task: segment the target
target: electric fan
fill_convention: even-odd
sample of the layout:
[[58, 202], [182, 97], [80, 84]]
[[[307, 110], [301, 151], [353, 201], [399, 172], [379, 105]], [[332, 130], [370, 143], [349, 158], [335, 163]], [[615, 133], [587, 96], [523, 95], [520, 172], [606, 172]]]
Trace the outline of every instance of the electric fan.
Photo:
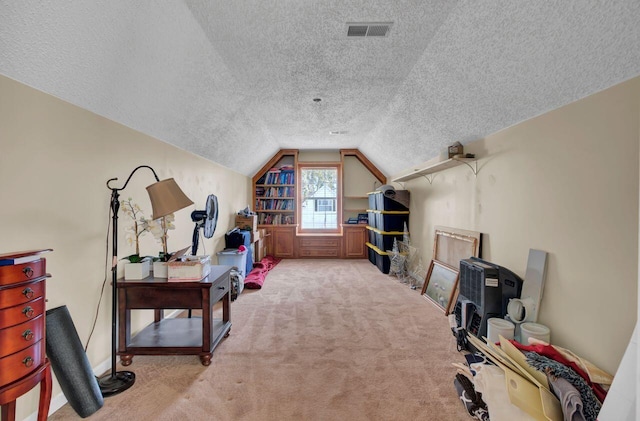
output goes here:
[[195, 226], [192, 239], [192, 247], [191, 254], [195, 256], [197, 252], [199, 240], [199, 234], [200, 228], [203, 228], [203, 234], [205, 238], [211, 238], [213, 235], [216, 228], [218, 216], [218, 204], [217, 197], [212, 194], [207, 197], [206, 210], [196, 210], [191, 213], [192, 222], [195, 222]]

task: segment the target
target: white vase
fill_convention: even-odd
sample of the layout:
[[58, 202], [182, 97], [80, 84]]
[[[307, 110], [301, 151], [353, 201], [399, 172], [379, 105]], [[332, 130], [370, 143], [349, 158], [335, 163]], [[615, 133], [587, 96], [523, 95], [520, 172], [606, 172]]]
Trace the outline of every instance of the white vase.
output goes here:
[[154, 277], [159, 278], [167, 278], [168, 276], [168, 267], [166, 262], [162, 262], [158, 261], [159, 262], [153, 262], [153, 273]]
[[126, 263], [124, 266], [124, 280], [136, 280], [143, 279], [149, 276], [151, 267], [148, 261], [137, 263]]

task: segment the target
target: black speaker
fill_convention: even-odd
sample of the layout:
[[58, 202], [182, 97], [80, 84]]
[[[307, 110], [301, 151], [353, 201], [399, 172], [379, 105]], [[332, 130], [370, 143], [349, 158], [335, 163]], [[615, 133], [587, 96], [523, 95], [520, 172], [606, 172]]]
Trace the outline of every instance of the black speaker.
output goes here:
[[61, 388], [70, 405], [80, 417], [84, 418], [90, 416], [102, 407], [104, 402], [97, 380], [83, 348], [67, 307], [63, 306], [46, 311], [46, 353]]

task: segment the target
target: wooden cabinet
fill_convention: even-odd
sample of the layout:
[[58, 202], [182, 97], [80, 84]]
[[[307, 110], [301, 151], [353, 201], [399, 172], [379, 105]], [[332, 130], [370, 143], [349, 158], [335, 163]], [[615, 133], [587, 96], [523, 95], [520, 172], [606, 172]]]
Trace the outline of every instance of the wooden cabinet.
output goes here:
[[[0, 254], [0, 261], [7, 264], [0, 267], [0, 400], [2, 420], [15, 420], [15, 400], [40, 383], [40, 397], [38, 411], [38, 420], [46, 420], [50, 403], [52, 382], [50, 365], [45, 355], [45, 294], [46, 264], [45, 259], [39, 256], [43, 252], [51, 250], [38, 250], [26, 252]], [[21, 264], [19, 259], [28, 260]]]
[[327, 258], [330, 257], [336, 258], [340, 257], [340, 249], [342, 238], [339, 236], [300, 236], [298, 239], [298, 254], [300, 258], [321, 257]]
[[349, 226], [345, 225], [343, 228], [343, 258], [366, 258], [367, 256], [366, 240], [367, 240], [366, 226], [362, 225]]
[[270, 254], [277, 258], [296, 258], [295, 235], [296, 237], [295, 227], [279, 226], [274, 226], [267, 229], [269, 239], [267, 245], [269, 255]]

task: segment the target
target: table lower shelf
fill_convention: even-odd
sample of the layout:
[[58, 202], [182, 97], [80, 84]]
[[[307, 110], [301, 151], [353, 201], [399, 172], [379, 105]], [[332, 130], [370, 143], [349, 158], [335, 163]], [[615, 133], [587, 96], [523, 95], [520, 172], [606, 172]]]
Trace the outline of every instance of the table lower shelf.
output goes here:
[[152, 323], [131, 338], [124, 351], [117, 354], [122, 356], [123, 365], [129, 365], [133, 355], [200, 355], [203, 365], [208, 365], [212, 352], [222, 339], [228, 335], [231, 327], [231, 322], [226, 322], [220, 319], [211, 319], [212, 329], [211, 343], [208, 352], [203, 345], [202, 322], [202, 317], [180, 318], [165, 319]]

